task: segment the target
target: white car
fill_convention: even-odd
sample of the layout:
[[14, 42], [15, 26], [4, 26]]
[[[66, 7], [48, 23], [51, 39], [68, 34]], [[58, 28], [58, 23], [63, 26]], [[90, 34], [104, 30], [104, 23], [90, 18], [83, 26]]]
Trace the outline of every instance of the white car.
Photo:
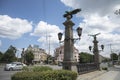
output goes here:
[[9, 64], [7, 64], [5, 65], [4, 70], [10, 70], [8, 71], [18, 70], [22, 70], [23, 67], [26, 66], [24, 63], [18, 62], [13, 62]]

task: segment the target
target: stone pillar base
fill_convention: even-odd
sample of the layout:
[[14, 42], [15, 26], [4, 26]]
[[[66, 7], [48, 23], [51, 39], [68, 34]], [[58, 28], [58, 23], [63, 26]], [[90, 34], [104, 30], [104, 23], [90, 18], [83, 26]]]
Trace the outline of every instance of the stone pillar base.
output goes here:
[[65, 70], [69, 70], [73, 71], [78, 72], [77, 69], [77, 63], [76, 62], [68, 61], [63, 61], [63, 69]]

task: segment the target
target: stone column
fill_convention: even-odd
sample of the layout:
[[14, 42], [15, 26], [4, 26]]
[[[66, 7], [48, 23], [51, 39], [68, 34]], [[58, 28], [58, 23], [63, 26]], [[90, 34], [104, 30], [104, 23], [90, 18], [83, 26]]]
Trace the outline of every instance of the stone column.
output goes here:
[[73, 32], [73, 28], [72, 28], [75, 24], [69, 19], [68, 19], [63, 23], [65, 27], [65, 33], [64, 46], [64, 56], [63, 65], [63, 69], [68, 70], [78, 71], [75, 69], [77, 69], [75, 63], [75, 61], [73, 57], [73, 49], [74, 45]]
[[100, 63], [99, 56], [98, 43], [97, 38], [96, 40], [96, 36], [94, 36], [94, 41], [93, 39], [94, 46], [93, 50], [94, 56], [94, 61], [96, 65], [97, 63], [97, 68], [100, 69], [100, 66], [99, 61]]

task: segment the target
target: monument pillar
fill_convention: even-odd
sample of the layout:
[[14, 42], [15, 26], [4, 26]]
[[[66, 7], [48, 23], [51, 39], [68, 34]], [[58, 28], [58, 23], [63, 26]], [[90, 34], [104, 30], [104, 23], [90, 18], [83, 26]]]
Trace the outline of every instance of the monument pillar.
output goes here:
[[65, 33], [64, 46], [64, 56], [63, 65], [63, 69], [72, 70], [73, 66], [75, 67], [75, 63], [76, 63], [73, 57], [74, 52], [73, 51], [74, 44], [73, 35], [73, 26], [75, 25], [71, 20], [67, 20], [63, 23], [65, 26]]
[[97, 68], [100, 69], [100, 65], [99, 54], [98, 46], [98, 42], [96, 38], [96, 36], [94, 36], [94, 40], [93, 41], [94, 45], [93, 49], [94, 57], [94, 61], [96, 65], [97, 63]]
[[[74, 40], [80, 40], [82, 30], [83, 29], [79, 27], [78, 26], [77, 31], [79, 38], [75, 38], [77, 39], [73, 38], [73, 26], [75, 25], [71, 20], [71, 19], [74, 14], [76, 14], [82, 10], [80, 9], [76, 9], [72, 11], [66, 11], [66, 13], [62, 16], [65, 16], [63, 17], [67, 19], [66, 20], [63, 24], [65, 27], [65, 32], [64, 47], [64, 54], [63, 65], [63, 69], [68, 70], [76, 71], [77, 73], [77, 69], [76, 62], [73, 55], [74, 55], [74, 49], [73, 51], [74, 45]], [[61, 43], [62, 36], [62, 33], [58, 33], [58, 38]]]

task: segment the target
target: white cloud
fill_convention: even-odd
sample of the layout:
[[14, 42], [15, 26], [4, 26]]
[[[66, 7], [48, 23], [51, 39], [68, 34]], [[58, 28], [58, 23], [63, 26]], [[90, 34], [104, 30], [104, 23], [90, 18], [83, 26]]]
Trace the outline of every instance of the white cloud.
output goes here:
[[49, 24], [47, 23], [48, 22], [40, 21], [34, 30], [34, 32], [30, 34], [33, 36], [38, 36], [39, 37], [38, 42], [42, 43], [41, 44], [40, 46], [48, 51], [47, 52], [49, 51], [49, 43], [50, 45], [50, 49], [52, 50], [50, 50], [53, 56], [53, 52], [55, 48], [58, 44], [59, 43], [58, 39], [58, 35], [56, 35], [60, 32], [62, 32], [62, 30], [60, 30], [60, 28], [58, 26]]
[[[80, 23], [80, 26], [83, 26], [83, 28], [86, 27], [87, 27], [87, 29], [89, 28], [90, 30], [91, 31], [95, 33], [96, 31], [97, 33], [97, 29], [98, 30], [105, 33], [106, 31], [108, 33], [113, 31], [115, 28], [119, 28], [120, 27], [118, 23], [112, 22], [108, 16], [106, 16], [102, 17], [97, 15], [98, 14], [94, 14], [86, 18], [85, 16], [84, 22], [85, 23]], [[84, 24], [84, 26], [82, 25]], [[88, 30], [87, 30], [87, 31], [88, 31]]]
[[62, 2], [67, 6], [74, 8], [81, 8], [82, 9], [82, 13], [86, 14], [84, 15], [94, 14], [92, 13], [97, 13], [103, 15], [109, 14], [114, 12], [114, 10], [119, 8], [120, 6], [119, 7], [120, 3], [120, 0], [114, 0], [116, 1], [110, 0], [89, 0], [91, 1], [85, 0], [61, 0], [61, 2]]
[[32, 29], [32, 23], [27, 21], [28, 20], [17, 18], [13, 18], [7, 15], [0, 15], [0, 37], [4, 38], [15, 39], [19, 38], [24, 34], [31, 31]]
[[[76, 43], [75, 46], [81, 51], [88, 51], [88, 47], [89, 45], [93, 45], [92, 42], [93, 38], [91, 38], [87, 35], [90, 34], [95, 34], [100, 32], [101, 33], [98, 37], [99, 43], [99, 45], [104, 44], [105, 44], [105, 51], [101, 53], [101, 54], [105, 56], [109, 56], [110, 52], [110, 48], [108, 47], [111, 47], [107, 44], [114, 44], [113, 48], [117, 50], [120, 46], [120, 38], [119, 35], [120, 37], [120, 15], [117, 15], [113, 13], [118, 9], [120, 9], [120, 0], [114, 0], [116, 1], [110, 0], [89, 0], [91, 1], [85, 0], [61, 0], [65, 5], [70, 7], [74, 9], [79, 8], [83, 9], [82, 10], [77, 16], [79, 16], [83, 17], [83, 21], [84, 22], [80, 23], [80, 25], [83, 29], [83, 33], [81, 41]], [[117, 44], [119, 44], [119, 45], [117, 45], [116, 44], [117, 41]]]

